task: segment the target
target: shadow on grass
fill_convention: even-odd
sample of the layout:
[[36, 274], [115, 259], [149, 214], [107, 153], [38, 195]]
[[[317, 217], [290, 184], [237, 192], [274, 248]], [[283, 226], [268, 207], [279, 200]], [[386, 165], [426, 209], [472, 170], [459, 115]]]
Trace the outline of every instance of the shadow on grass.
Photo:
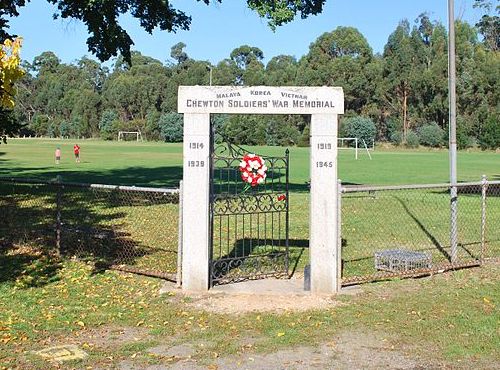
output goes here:
[[[138, 241], [126, 228], [127, 220], [140, 218], [142, 214], [130, 213], [134, 211], [126, 207], [154, 204], [164, 205], [164, 198], [155, 203], [155, 199], [148, 198], [141, 202], [137, 194], [130, 195], [126, 192], [118, 192], [106, 189], [97, 191], [84, 188], [64, 188], [56, 185], [36, 184], [0, 183], [0, 208], [3, 212], [0, 221], [0, 282], [14, 282], [22, 287], [41, 286], [54, 280], [61, 266], [61, 257], [65, 258], [74, 257], [99, 263], [99, 270], [102, 266], [121, 265], [135, 265], [138, 259], [158, 251], [150, 239]], [[57, 222], [59, 213], [61, 222]]]
[[167, 166], [151, 168], [137, 167], [130, 167], [118, 169], [104, 170], [86, 170], [81, 166], [79, 170], [75, 164], [75, 169], [58, 169], [54, 167], [8, 168], [0, 168], [0, 176], [7, 177], [14, 176], [32, 178], [38, 180], [48, 181], [53, 180], [60, 174], [63, 182], [90, 183], [110, 184], [117, 185], [172, 188], [177, 188], [182, 177], [182, 166]]
[[[219, 279], [218, 284], [225, 284], [237, 281], [242, 281], [271, 276], [283, 276], [286, 271], [287, 277], [291, 277], [296, 271], [300, 260], [306, 248], [309, 248], [309, 240], [303, 239], [289, 239], [289, 251], [288, 256], [285, 245], [284, 239], [268, 239], [264, 241], [263, 239], [243, 238], [237, 240], [230, 252], [212, 261], [212, 275]], [[288, 262], [288, 271], [285, 270]]]
[[449, 261], [451, 261], [451, 257], [449, 254], [433, 234], [428, 230], [424, 224], [410, 209], [403, 199], [399, 198], [400, 197], [395, 197], [400, 204], [408, 215], [414, 220], [417, 225], [424, 233], [429, 239], [439, 252]]

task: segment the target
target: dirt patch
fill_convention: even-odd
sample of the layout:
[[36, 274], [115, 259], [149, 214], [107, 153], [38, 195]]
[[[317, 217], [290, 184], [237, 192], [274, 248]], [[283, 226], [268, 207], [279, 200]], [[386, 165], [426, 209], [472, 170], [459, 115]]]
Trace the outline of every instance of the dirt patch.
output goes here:
[[193, 298], [193, 301], [187, 304], [190, 308], [212, 312], [238, 314], [253, 312], [266, 312], [305, 311], [315, 309], [325, 309], [341, 304], [331, 296], [289, 295], [265, 295], [243, 294], [216, 294]]
[[151, 339], [147, 329], [138, 327], [120, 327], [102, 326], [104, 327], [95, 328], [74, 332], [71, 336], [67, 336], [63, 338], [57, 337], [50, 337], [40, 342], [40, 344], [44, 346], [57, 345], [76, 345], [86, 350], [94, 348], [113, 348], [120, 347], [125, 344], [130, 343], [144, 341]]
[[[219, 358], [201, 362], [189, 356], [173, 363], [161, 363], [146, 368], [151, 370], [156, 369], [173, 369], [177, 370], [190, 369], [194, 370], [209, 369], [247, 369], [251, 370], [280, 369], [292, 370], [297, 369], [358, 369], [362, 368], [379, 369], [434, 369], [450, 367], [450, 364], [441, 363], [429, 360], [424, 360], [412, 353], [411, 348], [398, 348], [393, 338], [389, 338], [383, 333], [352, 331], [341, 333], [319, 347], [308, 347], [304, 346], [276, 351], [268, 354], [253, 353], [248, 351], [238, 355]], [[139, 369], [132, 362], [128, 361], [121, 364], [123, 369]]]
[[414, 356], [408, 355], [409, 351], [405, 348], [396, 348], [391, 340], [381, 333], [367, 332], [343, 332], [322, 345], [318, 347], [301, 347], [283, 350], [268, 354], [246, 355], [233, 358], [222, 359], [215, 364], [222, 369], [235, 369], [239, 368], [252, 369], [302, 369], [306, 368], [315, 369], [358, 369], [362, 368], [381, 369], [426, 369], [438, 367], [438, 365], [430, 363]]
[[[268, 279], [270, 280], [254, 281], [246, 283], [241, 283], [236, 286], [228, 287], [226, 291], [212, 290], [206, 293], [197, 294], [184, 292], [178, 289], [172, 284], [168, 283], [163, 286], [160, 293], [175, 296], [190, 308], [200, 310], [217, 313], [240, 314], [252, 312], [274, 312], [279, 313], [287, 311], [305, 311], [317, 309], [326, 309], [342, 304], [334, 295], [314, 295], [304, 291], [301, 287], [301, 281], [283, 280]], [[345, 294], [357, 294], [362, 290], [350, 288]]]

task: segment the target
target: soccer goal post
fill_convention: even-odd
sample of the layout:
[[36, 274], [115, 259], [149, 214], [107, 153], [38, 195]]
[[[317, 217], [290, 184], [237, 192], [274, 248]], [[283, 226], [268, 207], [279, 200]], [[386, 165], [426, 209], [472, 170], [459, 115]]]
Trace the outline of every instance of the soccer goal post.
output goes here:
[[358, 138], [354, 137], [349, 137], [343, 138], [339, 137], [338, 140], [338, 149], [341, 150], [354, 150], [355, 152], [355, 158], [357, 161], [358, 157]]
[[126, 140], [127, 137], [134, 136], [136, 141], [142, 141], [142, 135], [140, 131], [119, 131], [118, 134], [118, 141], [121, 141]]

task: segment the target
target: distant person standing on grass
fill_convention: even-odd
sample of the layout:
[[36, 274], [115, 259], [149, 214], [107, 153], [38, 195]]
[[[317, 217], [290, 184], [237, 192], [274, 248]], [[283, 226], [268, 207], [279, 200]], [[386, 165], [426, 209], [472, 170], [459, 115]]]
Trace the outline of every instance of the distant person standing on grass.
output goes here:
[[60, 164], [61, 155], [61, 151], [59, 147], [57, 147], [57, 149], [55, 151], [55, 162], [57, 165]]
[[76, 163], [80, 163], [80, 148], [78, 144], [75, 144], [73, 148], [75, 157]]

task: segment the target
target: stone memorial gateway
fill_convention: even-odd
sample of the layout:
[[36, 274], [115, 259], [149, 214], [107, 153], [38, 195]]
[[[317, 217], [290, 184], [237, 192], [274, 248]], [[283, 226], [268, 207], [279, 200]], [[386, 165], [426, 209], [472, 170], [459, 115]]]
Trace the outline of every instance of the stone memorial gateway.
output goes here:
[[180, 86], [178, 94], [178, 112], [184, 114], [183, 177], [183, 229], [182, 288], [187, 291], [205, 291], [209, 289], [210, 219], [209, 215], [211, 142], [210, 113], [242, 114], [311, 114], [310, 139], [310, 175], [311, 179], [310, 196], [310, 233], [309, 242], [311, 273], [311, 292], [316, 293], [329, 293], [338, 292], [340, 285], [340, 254], [338, 236], [337, 136], [338, 115], [344, 113], [344, 100], [342, 87], [268, 87], [264, 86], [246, 87], [220, 86]]

